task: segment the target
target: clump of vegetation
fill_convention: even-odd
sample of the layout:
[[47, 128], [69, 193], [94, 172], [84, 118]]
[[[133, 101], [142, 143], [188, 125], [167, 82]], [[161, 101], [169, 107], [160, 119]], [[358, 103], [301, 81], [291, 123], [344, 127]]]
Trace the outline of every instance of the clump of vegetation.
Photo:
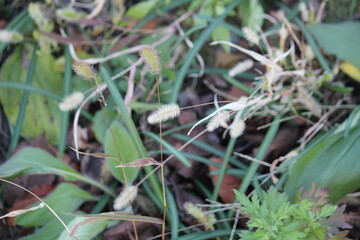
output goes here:
[[[84, 1], [0, 1], [0, 14], [0, 29], [0, 56], [0, 181], [5, 185], [0, 187], [1, 205], [5, 207], [0, 219], [14, 217], [5, 227], [10, 230], [0, 238], [49, 239], [163, 239], [227, 239], [262, 240], [344, 240], [350, 226], [344, 220], [344, 206], [336, 206], [341, 199], [360, 188], [360, 164], [358, 160], [360, 145], [360, 48], [360, 23], [355, 21], [360, 4], [353, 0], [346, 0], [349, 6], [336, 13], [339, 6], [335, 1], [301, 1], [287, 5], [280, 1], [240, 0], [152, 0], [140, 1], [106, 0]], [[8, 185], [27, 193], [23, 195], [15, 193]], [[340, 20], [350, 20], [342, 23], [326, 23]], [[245, 217], [249, 219], [247, 223], [238, 221]], [[27, 175], [24, 181], [16, 177]]]
[[339, 228], [350, 227], [339, 218], [344, 208], [339, 208], [326, 202], [323, 197], [316, 195], [310, 198], [306, 197], [300, 199], [294, 203], [290, 202], [286, 194], [278, 192], [273, 186], [267, 192], [261, 191], [261, 197], [255, 192], [251, 198], [251, 202], [246, 196], [235, 189], [236, 198], [241, 204], [240, 210], [243, 215], [249, 218], [247, 225], [250, 229], [239, 233], [242, 240], [256, 240], [260, 239], [267, 240], [314, 240], [337, 239], [335, 234], [344, 235], [340, 233]]

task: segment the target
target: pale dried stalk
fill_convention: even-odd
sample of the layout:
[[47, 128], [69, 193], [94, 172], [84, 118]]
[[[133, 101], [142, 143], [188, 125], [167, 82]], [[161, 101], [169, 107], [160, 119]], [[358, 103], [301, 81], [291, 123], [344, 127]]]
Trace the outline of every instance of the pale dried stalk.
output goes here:
[[[190, 74], [188, 75], [191, 77], [202, 77], [204, 73], [205, 65], [204, 61], [200, 54], [198, 53], [196, 54], [196, 58], [198, 61], [200, 66], [200, 70], [199, 73], [195, 74], [196, 73]], [[185, 34], [179, 22], [176, 22], [174, 25], [177, 29], [180, 35], [182, 36], [186, 35]], [[187, 37], [185, 37], [185, 42], [187, 46], [191, 49], [192, 49], [194, 45], [192, 41]]]

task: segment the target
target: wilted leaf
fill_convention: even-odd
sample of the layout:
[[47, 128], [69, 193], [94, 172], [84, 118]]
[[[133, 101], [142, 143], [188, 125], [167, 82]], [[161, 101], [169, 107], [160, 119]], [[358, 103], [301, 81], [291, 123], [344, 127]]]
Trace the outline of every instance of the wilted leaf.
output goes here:
[[119, 168], [122, 167], [140, 167], [154, 165], [161, 165], [161, 163], [152, 158], [141, 158], [143, 159], [139, 159], [127, 164], [122, 164], [115, 166]]
[[360, 163], [359, 159], [360, 153], [360, 125], [358, 124], [350, 130], [349, 135], [344, 134], [347, 128], [344, 126], [351, 127], [343, 123], [339, 128], [343, 131], [335, 131], [333, 134], [323, 138], [299, 155], [298, 159], [291, 167], [289, 171], [289, 178], [285, 186], [285, 190], [292, 198], [301, 187], [309, 188], [313, 182], [319, 188], [329, 188], [329, 200], [334, 203], [338, 201], [347, 194], [352, 192], [360, 187]]
[[38, 206], [32, 207], [28, 209], [24, 209], [16, 210], [9, 212], [9, 213], [2, 216], [0, 216], [0, 219], [7, 217], [13, 217], [18, 216], [27, 212], [34, 211], [38, 209], [42, 208], [46, 205], [45, 204], [41, 202]]
[[71, 149], [76, 152], [83, 155], [91, 156], [97, 158], [110, 158], [113, 157], [109, 155], [104, 153], [89, 153], [78, 151], [74, 148], [70, 146], [70, 150]]
[[[52, 192], [43, 200], [59, 215], [67, 212], [71, 212], [77, 209], [83, 202], [88, 201], [94, 201], [98, 199], [87, 192], [72, 184], [68, 183], [62, 183]], [[51, 221], [56, 217], [50, 212], [48, 208], [43, 208], [36, 211], [26, 213], [16, 218], [16, 224], [27, 227], [42, 226]]]
[[[58, 108], [58, 103], [54, 100], [34, 93], [30, 93], [27, 103], [26, 111], [21, 134], [25, 137], [30, 138], [34, 138], [44, 134], [50, 143], [57, 144], [59, 137], [60, 127], [60, 112]], [[46, 89], [52, 92], [60, 94], [62, 87], [62, 80], [60, 71], [56, 70], [55, 65], [55, 60], [51, 54], [46, 54], [44, 53], [38, 58], [32, 85], [38, 87]], [[26, 78], [30, 58], [31, 48], [27, 47], [17, 49], [5, 62], [0, 71], [0, 81], [20, 82], [24, 83]], [[7, 88], [0, 88], [0, 100], [4, 106], [5, 112], [11, 123], [15, 125], [16, 123], [20, 103], [23, 95], [23, 91]]]
[[126, 128], [118, 121], [114, 121], [110, 127], [107, 131], [104, 139], [104, 143], [105, 153], [110, 155], [113, 157], [106, 159], [107, 164], [113, 176], [123, 183], [125, 178], [123, 171], [125, 172], [126, 178], [129, 184], [136, 178], [139, 170], [139, 168], [123, 168], [125, 169], [116, 168], [117, 165], [130, 163], [137, 159], [141, 158], [133, 141], [131, 137]]
[[345, 23], [327, 24], [315, 24], [310, 27], [310, 31], [312, 32], [319, 44], [324, 50], [330, 54], [335, 54], [339, 58], [351, 62], [358, 67], [360, 67], [360, 50], [359, 46], [360, 32], [360, 22], [343, 22]]
[[163, 220], [158, 218], [150, 217], [146, 216], [134, 215], [124, 212], [105, 212], [103, 213], [97, 214], [77, 215], [73, 214], [69, 214], [69, 215], [83, 217], [97, 219], [116, 220], [134, 221], [147, 222], [158, 224], [163, 224]]

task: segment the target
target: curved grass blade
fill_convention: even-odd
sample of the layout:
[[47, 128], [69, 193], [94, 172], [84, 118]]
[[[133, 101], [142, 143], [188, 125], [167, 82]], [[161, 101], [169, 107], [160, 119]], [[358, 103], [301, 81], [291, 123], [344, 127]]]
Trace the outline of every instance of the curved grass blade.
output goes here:
[[[7, 155], [7, 157], [11, 156], [11, 155], [15, 148], [19, 140], [21, 131], [23, 125], [26, 109], [29, 93], [28, 91], [24, 91], [21, 101], [19, 110], [16, 122], [16, 125], [13, 132]], [[25, 84], [27, 85], [31, 85], [35, 72], [37, 60], [37, 53], [36, 53], [38, 46], [34, 45], [31, 59], [29, 69], [27, 75]]]
[[[61, 117], [60, 122], [61, 122], [60, 127], [60, 133], [58, 147], [58, 154], [60, 157], [64, 153], [66, 145], [66, 140], [68, 127], [69, 119], [69, 113], [70, 112], [66, 111], [61, 113]], [[71, 77], [72, 73], [71, 62], [71, 58], [68, 45], [65, 48], [65, 70], [64, 74], [63, 93], [63, 97], [65, 97], [69, 95], [70, 91]]]

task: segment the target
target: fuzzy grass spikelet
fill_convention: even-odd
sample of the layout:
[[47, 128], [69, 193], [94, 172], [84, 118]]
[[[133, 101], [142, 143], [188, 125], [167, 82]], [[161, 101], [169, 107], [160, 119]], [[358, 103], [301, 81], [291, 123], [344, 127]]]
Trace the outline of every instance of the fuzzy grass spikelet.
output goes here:
[[232, 138], [236, 138], [242, 135], [245, 129], [245, 123], [242, 119], [238, 118], [239, 119], [235, 118], [234, 122], [231, 124], [230, 129], [230, 135]]
[[129, 186], [122, 191], [114, 201], [113, 208], [118, 211], [121, 210], [126, 207], [129, 203], [133, 202], [136, 197], [138, 193], [138, 188], [135, 186]]
[[4, 42], [15, 43], [21, 42], [23, 40], [23, 36], [19, 33], [15, 31], [4, 30], [0, 30], [0, 42]]
[[150, 124], [158, 124], [158, 123], [166, 121], [170, 119], [173, 119], [179, 116], [180, 114], [180, 109], [178, 105], [176, 104], [168, 104], [159, 108], [150, 114], [147, 119]]
[[250, 60], [252, 59], [247, 59], [243, 61], [242, 61], [237, 64], [232, 68], [230, 69], [228, 73], [230, 77], [234, 77], [236, 75], [244, 72], [250, 69], [254, 66], [254, 61]]
[[242, 30], [244, 34], [246, 39], [251, 43], [258, 45], [260, 40], [258, 34], [253, 30], [247, 27], [243, 27]]
[[67, 111], [71, 110], [75, 108], [83, 101], [84, 97], [84, 95], [80, 92], [73, 92], [73, 93], [66, 97], [65, 98], [63, 101], [64, 102], [59, 103], [59, 109], [62, 111]]
[[311, 111], [312, 114], [318, 117], [321, 117], [322, 113], [322, 110], [320, 105], [315, 98], [312, 97], [304, 88], [300, 87], [297, 89], [299, 94], [299, 99], [305, 106], [307, 108]]
[[73, 64], [73, 68], [74, 72], [82, 78], [88, 81], [90, 81], [94, 80], [94, 75], [93, 68], [89, 65], [83, 62], [76, 62]]
[[206, 230], [210, 230], [214, 229], [214, 224], [216, 220], [214, 214], [208, 214], [201, 210], [200, 208], [193, 204], [189, 202], [184, 203], [184, 207], [187, 213], [192, 216], [200, 223], [204, 223], [205, 225]]
[[209, 122], [207, 125], [207, 131], [211, 132], [213, 131], [220, 126], [226, 126], [226, 122], [229, 120], [230, 116], [230, 115], [229, 111], [222, 111], [218, 113], [217, 113]]
[[159, 74], [161, 70], [161, 65], [159, 55], [157, 51], [154, 48], [150, 47], [145, 47], [140, 50], [140, 55], [144, 60], [150, 69], [153, 74]]
[[308, 22], [309, 20], [309, 13], [306, 3], [302, 2], [300, 2], [299, 7], [299, 9], [301, 13], [301, 17], [304, 22]]

